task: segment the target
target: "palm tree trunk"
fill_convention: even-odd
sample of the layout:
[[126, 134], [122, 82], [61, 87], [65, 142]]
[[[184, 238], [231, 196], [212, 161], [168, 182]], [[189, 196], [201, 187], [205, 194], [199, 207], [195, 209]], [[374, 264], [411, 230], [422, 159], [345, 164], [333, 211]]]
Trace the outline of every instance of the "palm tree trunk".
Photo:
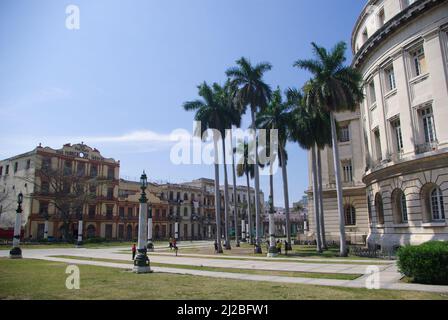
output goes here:
[[235, 163], [235, 159], [233, 147], [233, 142], [232, 133], [230, 129], [230, 136], [232, 152], [232, 164], [233, 184], [234, 206], [234, 217], [235, 231], [235, 235], [236, 247], [240, 247], [240, 242], [238, 232], [238, 208], [236, 184], [236, 178]]
[[288, 186], [287, 173], [286, 162], [284, 149], [281, 145], [280, 147], [280, 151], [282, 162], [282, 171], [284, 198], [285, 207], [286, 223], [285, 225], [286, 229], [286, 234], [288, 246], [287, 248], [285, 247], [286, 250], [292, 250], [291, 241], [291, 232], [290, 221], [289, 200]]
[[268, 257], [277, 256], [278, 252], [276, 247], [275, 238], [275, 231], [274, 212], [275, 214], [274, 205], [274, 196], [273, 175], [272, 169], [273, 165], [272, 160], [270, 163], [270, 174], [269, 178], [270, 182], [270, 186], [269, 207], [269, 244]]
[[332, 146], [333, 152], [334, 166], [336, 185], [337, 198], [339, 219], [340, 239], [340, 256], [346, 257], [348, 254], [346, 246], [345, 225], [343, 206], [343, 200], [342, 187], [340, 175], [340, 165], [338, 145], [336, 129], [335, 120], [333, 112], [330, 112], [330, 116], [332, 139]]
[[222, 140], [223, 157], [224, 175], [224, 200], [225, 222], [225, 248], [226, 250], [230, 250], [231, 248], [229, 234], [229, 204], [228, 185], [227, 168], [226, 157], [225, 138], [223, 135]]
[[247, 193], [247, 197], [248, 205], [247, 209], [248, 221], [249, 230], [245, 232], [249, 232], [249, 240], [251, 245], [255, 244], [253, 243], [252, 230], [253, 230], [252, 225], [252, 214], [250, 196], [250, 184], [249, 173], [250, 172], [246, 171]]
[[311, 151], [312, 155], [312, 166], [313, 186], [313, 190], [314, 212], [315, 220], [316, 236], [317, 252], [322, 252], [321, 241], [320, 232], [319, 209], [317, 185], [317, 179], [316, 158], [316, 148], [317, 147], [313, 146]]
[[255, 178], [255, 222], [256, 230], [255, 249], [255, 253], [262, 253], [260, 242], [260, 202], [259, 195], [260, 191], [259, 180], [258, 154], [258, 149], [257, 132], [255, 124], [255, 109], [251, 106], [252, 127], [254, 132], [253, 137], [255, 145], [255, 162], [254, 166]]
[[317, 164], [318, 186], [319, 205], [320, 223], [322, 250], [327, 250], [328, 248], [326, 243], [325, 230], [324, 214], [323, 199], [323, 187], [322, 182], [321, 161], [321, 152], [318, 148], [317, 151]]
[[215, 205], [216, 227], [216, 233], [218, 248], [217, 253], [223, 253], [222, 247], [221, 244], [221, 211], [220, 196], [219, 179], [219, 175], [218, 152], [218, 145], [217, 141], [218, 137], [214, 137], [214, 145], [215, 161], [214, 165], [215, 175]]

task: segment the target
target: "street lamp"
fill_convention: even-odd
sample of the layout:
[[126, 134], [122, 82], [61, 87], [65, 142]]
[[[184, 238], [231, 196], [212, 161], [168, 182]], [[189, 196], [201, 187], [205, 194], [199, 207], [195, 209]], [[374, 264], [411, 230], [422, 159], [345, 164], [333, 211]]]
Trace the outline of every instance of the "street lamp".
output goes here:
[[148, 207], [146, 194], [145, 190], [146, 190], [148, 184], [146, 175], [144, 171], [140, 178], [141, 188], [141, 196], [139, 200], [140, 204], [139, 216], [138, 235], [138, 253], [134, 261], [134, 266], [133, 271], [137, 273], [147, 273], [151, 272], [150, 266], [150, 262], [147, 256], [147, 249], [146, 244], [147, 234], [147, 225], [146, 227], [147, 219]]
[[273, 200], [272, 195], [270, 195], [269, 200], [269, 228], [270, 244], [269, 249], [267, 255], [267, 257], [274, 257], [278, 255], [278, 251], [276, 247], [275, 240], [275, 232], [274, 215], [274, 211]]
[[18, 205], [16, 212], [16, 216], [14, 230], [13, 244], [13, 248], [10, 251], [10, 258], [17, 259], [23, 258], [22, 257], [22, 252], [20, 247], [21, 225], [21, 215], [23, 211], [22, 208], [23, 198], [23, 194], [20, 192], [18, 195], [17, 201]]

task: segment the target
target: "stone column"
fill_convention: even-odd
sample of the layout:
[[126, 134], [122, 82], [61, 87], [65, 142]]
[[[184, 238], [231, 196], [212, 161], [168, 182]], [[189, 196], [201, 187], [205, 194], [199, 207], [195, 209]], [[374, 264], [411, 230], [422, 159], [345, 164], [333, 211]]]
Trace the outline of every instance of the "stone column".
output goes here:
[[23, 197], [22, 193], [19, 193], [18, 198], [18, 206], [16, 212], [15, 223], [14, 228], [13, 247], [10, 251], [10, 258], [17, 259], [23, 258], [22, 257], [22, 252], [20, 246], [21, 227], [22, 205]]
[[140, 202], [138, 233], [138, 252], [136, 257], [134, 261], [134, 266], [133, 271], [137, 273], [147, 273], [151, 272], [149, 260], [147, 256], [147, 249], [146, 245], [147, 237], [147, 218], [148, 208], [146, 195], [145, 191], [147, 182], [146, 179], [146, 174], [143, 173], [141, 180], [143, 185], [141, 187], [142, 191], [141, 196], [139, 200]]
[[246, 242], [246, 224], [244, 219], [243, 218], [241, 222], [242, 232], [242, 242]]
[[82, 235], [83, 237], [83, 222], [82, 217], [78, 222], [78, 230], [77, 247], [78, 247], [82, 246], [83, 242]]
[[150, 207], [149, 206], [148, 214], [147, 239], [147, 251], [152, 252], [154, 251], [153, 238], [152, 230], [153, 228], [152, 212], [152, 208]]

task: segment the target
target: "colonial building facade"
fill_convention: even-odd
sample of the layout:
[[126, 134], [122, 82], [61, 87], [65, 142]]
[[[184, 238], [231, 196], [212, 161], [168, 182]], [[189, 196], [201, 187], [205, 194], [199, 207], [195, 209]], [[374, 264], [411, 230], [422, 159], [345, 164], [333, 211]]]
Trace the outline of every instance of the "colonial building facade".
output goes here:
[[[81, 143], [73, 145], [67, 144], [60, 149], [38, 146], [33, 151], [0, 161], [0, 228], [7, 229], [13, 226], [17, 196], [20, 191], [24, 194], [24, 212], [22, 220], [24, 237], [33, 240], [48, 239], [61, 239], [78, 235], [78, 220], [83, 219], [83, 238], [104, 238], [110, 240], [132, 240], [137, 238], [139, 209], [140, 183], [119, 178], [120, 161], [103, 157], [98, 150]], [[150, 183], [146, 192], [153, 220], [153, 236], [155, 240], [176, 236], [175, 229], [179, 240], [212, 239], [215, 235], [214, 181], [203, 178], [180, 184], [160, 184]], [[237, 186], [237, 199], [231, 198], [229, 226], [234, 229], [233, 211], [237, 211], [239, 221], [247, 215], [247, 187]], [[250, 189], [251, 200], [254, 201], [254, 189]], [[224, 228], [224, 208], [221, 213]], [[84, 191], [76, 192], [76, 185], [82, 185], [77, 189]], [[229, 194], [233, 193], [233, 188], [229, 186]], [[224, 199], [221, 194], [222, 209]], [[263, 193], [259, 196], [263, 201]]]
[[[363, 74], [365, 98], [357, 113], [352, 115], [359, 128], [355, 133], [361, 145], [355, 146], [355, 141], [349, 144], [356, 154], [352, 166], [356, 183], [361, 191], [357, 205], [368, 209], [360, 211], [355, 205], [356, 221], [368, 221], [368, 245], [390, 249], [406, 244], [416, 244], [431, 240], [448, 240], [448, 230], [446, 210], [448, 206], [448, 128], [443, 124], [448, 118], [448, 0], [369, 0], [357, 21], [352, 34], [353, 66]], [[325, 221], [329, 228], [337, 227], [337, 222], [330, 218]], [[324, 161], [322, 169], [331, 171], [331, 164]], [[350, 194], [351, 189], [345, 185], [343, 194], [345, 198]], [[336, 206], [335, 196], [327, 201]], [[345, 174], [345, 163], [341, 163], [342, 170]], [[327, 210], [325, 216], [333, 214]], [[341, 121], [341, 114], [337, 120]]]

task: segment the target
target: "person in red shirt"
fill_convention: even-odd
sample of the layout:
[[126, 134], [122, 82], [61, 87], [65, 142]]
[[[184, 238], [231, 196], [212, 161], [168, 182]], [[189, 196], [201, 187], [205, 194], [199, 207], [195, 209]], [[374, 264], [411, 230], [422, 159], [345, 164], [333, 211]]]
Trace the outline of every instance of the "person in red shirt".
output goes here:
[[132, 247], [132, 260], [136, 259], [135, 258], [136, 252], [136, 244], [133, 244]]

